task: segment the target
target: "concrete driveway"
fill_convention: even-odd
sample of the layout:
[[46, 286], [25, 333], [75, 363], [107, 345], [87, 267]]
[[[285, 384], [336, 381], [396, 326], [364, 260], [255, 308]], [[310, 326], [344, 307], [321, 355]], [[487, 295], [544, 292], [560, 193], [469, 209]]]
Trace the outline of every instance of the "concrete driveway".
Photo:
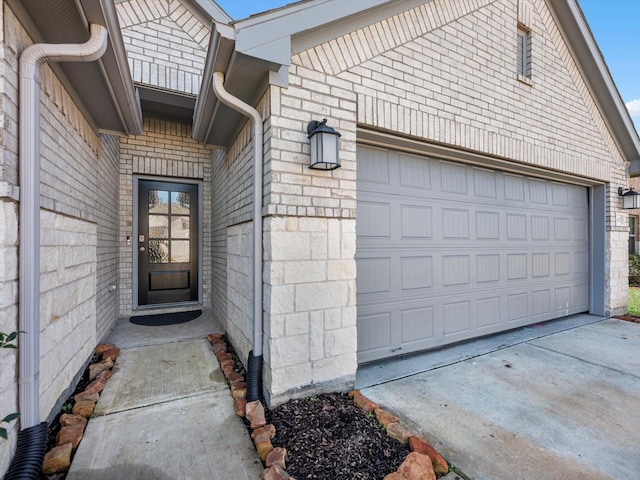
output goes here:
[[360, 368], [356, 384], [366, 396], [399, 415], [417, 432], [433, 442], [435, 447], [468, 478], [479, 480], [614, 479], [618, 480], [638, 478], [640, 470], [640, 324], [579, 314], [567, 319], [534, 326], [438, 351]]

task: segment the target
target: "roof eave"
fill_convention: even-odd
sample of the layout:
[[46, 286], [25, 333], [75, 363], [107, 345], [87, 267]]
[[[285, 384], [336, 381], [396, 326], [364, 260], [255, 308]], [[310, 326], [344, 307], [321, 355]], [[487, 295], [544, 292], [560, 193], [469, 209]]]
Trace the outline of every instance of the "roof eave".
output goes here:
[[562, 33], [569, 46], [578, 66], [582, 71], [583, 77], [620, 152], [626, 161], [637, 166], [633, 172], [629, 169], [632, 176], [640, 175], [640, 140], [630, 115], [617, 89], [596, 42], [580, 8], [575, 0], [546, 1], [561, 28]]
[[82, 43], [89, 38], [89, 23], [95, 23], [106, 27], [108, 31], [108, 46], [102, 58], [94, 62], [82, 63], [76, 62], [50, 63], [51, 67], [93, 129], [114, 134], [136, 134], [142, 132], [142, 115], [137, 93], [133, 86], [118, 22], [112, 0], [78, 0], [74, 2], [44, 3], [39, 0], [6, 0], [7, 4], [15, 14], [35, 43]]
[[209, 138], [214, 121], [214, 113], [219, 103], [213, 91], [212, 80], [213, 73], [217, 71], [226, 73], [235, 48], [235, 33], [233, 27], [213, 22], [208, 51], [203, 72], [203, 78], [199, 94], [195, 103], [192, 133], [192, 137], [197, 141], [203, 143], [211, 143]]
[[224, 148], [229, 147], [248, 118], [219, 101], [212, 89], [212, 76], [215, 71], [225, 74], [225, 89], [232, 95], [251, 105], [256, 105], [268, 84], [286, 85], [286, 66], [240, 53], [236, 48], [236, 32], [233, 26], [214, 23], [208, 52], [203, 73], [203, 80], [194, 111], [192, 137], [199, 142]]
[[[122, 120], [124, 134], [140, 134], [143, 130], [142, 110], [139, 95], [133, 84], [129, 68], [127, 55], [123, 40], [115, 6], [112, 1], [104, 0], [82, 0], [84, 10], [90, 23], [100, 23], [97, 11], [90, 10], [86, 4], [95, 4], [99, 2], [102, 12], [102, 18], [106, 24], [109, 34], [109, 46], [106, 53], [100, 60], [103, 74], [108, 80], [108, 84], [111, 90], [111, 95]], [[96, 18], [92, 18], [95, 14]]]

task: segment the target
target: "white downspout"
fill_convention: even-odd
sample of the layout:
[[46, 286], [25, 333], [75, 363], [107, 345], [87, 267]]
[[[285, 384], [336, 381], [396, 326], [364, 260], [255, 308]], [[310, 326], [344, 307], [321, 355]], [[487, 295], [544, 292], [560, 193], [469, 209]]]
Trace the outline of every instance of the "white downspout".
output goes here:
[[[252, 119], [254, 133], [253, 138], [253, 237], [253, 356], [260, 366], [256, 372], [252, 365], [247, 365], [248, 374], [247, 385], [248, 383], [247, 400], [254, 401], [258, 399], [252, 397], [261, 396], [261, 392], [256, 390], [255, 385], [259, 384], [261, 380], [262, 346], [263, 336], [263, 300], [262, 268], [263, 250], [262, 244], [263, 228], [262, 222], [263, 186], [263, 122], [260, 113], [254, 108], [228, 92], [224, 88], [224, 74], [220, 72], [213, 72], [213, 90], [220, 101], [226, 105]], [[251, 378], [253, 374], [257, 374], [261, 378]], [[250, 356], [249, 363], [253, 363]]]
[[85, 44], [34, 44], [25, 49], [20, 57], [19, 70], [20, 109], [19, 124], [20, 178], [19, 307], [19, 405], [21, 430], [40, 424], [39, 385], [39, 368], [40, 356], [39, 347], [40, 325], [40, 110], [40, 89], [39, 66], [48, 61], [61, 62], [89, 62], [100, 58], [107, 49], [107, 29], [102, 25], [90, 24], [90, 38]]

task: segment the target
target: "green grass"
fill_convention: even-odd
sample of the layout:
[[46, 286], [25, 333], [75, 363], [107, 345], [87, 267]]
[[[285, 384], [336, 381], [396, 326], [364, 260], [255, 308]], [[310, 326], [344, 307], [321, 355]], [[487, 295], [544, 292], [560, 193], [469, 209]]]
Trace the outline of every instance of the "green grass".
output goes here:
[[631, 315], [635, 315], [640, 316], [640, 288], [636, 287], [632, 287], [629, 289], [628, 302], [628, 313]]

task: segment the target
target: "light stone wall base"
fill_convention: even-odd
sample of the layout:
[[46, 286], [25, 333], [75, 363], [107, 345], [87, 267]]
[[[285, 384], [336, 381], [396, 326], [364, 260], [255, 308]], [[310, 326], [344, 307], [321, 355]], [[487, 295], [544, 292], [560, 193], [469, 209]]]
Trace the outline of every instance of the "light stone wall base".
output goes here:
[[356, 295], [355, 238], [355, 220], [348, 218], [296, 217], [269, 217], [265, 220], [264, 251], [264, 367], [263, 376], [265, 397], [274, 405], [295, 395], [318, 393], [337, 386], [345, 388], [352, 384], [357, 367]]
[[41, 248], [40, 363], [40, 404], [41, 418], [46, 418], [66, 390], [91, 356], [96, 345], [96, 290], [97, 234], [96, 224], [47, 211], [41, 211]]
[[242, 362], [246, 365], [249, 353], [252, 349], [253, 315], [253, 286], [252, 263], [252, 222], [246, 222], [238, 225], [230, 226], [227, 230], [227, 320], [226, 328], [227, 334]]

